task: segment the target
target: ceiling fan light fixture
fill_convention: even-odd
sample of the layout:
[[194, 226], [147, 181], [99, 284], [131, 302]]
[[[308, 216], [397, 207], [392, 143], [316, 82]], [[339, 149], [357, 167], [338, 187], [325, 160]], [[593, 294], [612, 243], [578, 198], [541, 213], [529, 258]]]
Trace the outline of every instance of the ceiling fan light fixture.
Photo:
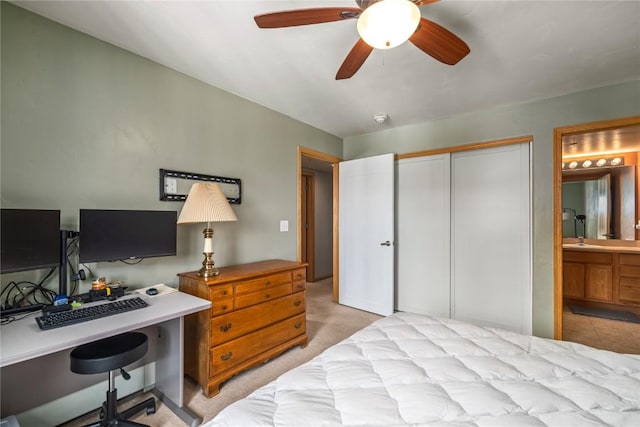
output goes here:
[[389, 49], [397, 46], [405, 42], [415, 31], [420, 21], [421, 15], [420, 10], [417, 5], [408, 0], [383, 0], [375, 3], [368, 7], [361, 13], [357, 23], [357, 29], [360, 36], [363, 40], [373, 48], [382, 49]]

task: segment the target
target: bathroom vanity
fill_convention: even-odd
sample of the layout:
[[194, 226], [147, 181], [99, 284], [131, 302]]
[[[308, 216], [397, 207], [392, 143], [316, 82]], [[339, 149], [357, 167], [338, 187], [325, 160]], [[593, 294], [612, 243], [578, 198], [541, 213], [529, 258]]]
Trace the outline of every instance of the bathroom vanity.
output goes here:
[[565, 303], [574, 303], [612, 309], [630, 311], [640, 315], [640, 247], [634, 246], [617, 246], [612, 242], [608, 245], [567, 243], [563, 244], [563, 292]]

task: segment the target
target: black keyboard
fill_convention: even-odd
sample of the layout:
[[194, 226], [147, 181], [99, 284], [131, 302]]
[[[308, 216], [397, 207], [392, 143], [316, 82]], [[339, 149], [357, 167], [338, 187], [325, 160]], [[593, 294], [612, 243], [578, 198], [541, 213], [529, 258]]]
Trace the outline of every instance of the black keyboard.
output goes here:
[[41, 330], [46, 330], [66, 326], [126, 312], [146, 307], [149, 305], [139, 297], [134, 298], [119, 300], [92, 306], [76, 308], [70, 310], [50, 313], [36, 318], [36, 321]]

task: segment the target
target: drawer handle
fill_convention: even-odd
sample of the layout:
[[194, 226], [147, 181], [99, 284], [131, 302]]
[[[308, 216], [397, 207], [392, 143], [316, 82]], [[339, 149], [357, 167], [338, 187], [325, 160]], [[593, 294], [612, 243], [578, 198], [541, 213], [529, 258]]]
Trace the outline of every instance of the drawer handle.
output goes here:
[[265, 294], [265, 299], [268, 299], [272, 296], [270, 294]]
[[229, 360], [232, 356], [232, 352], [230, 351], [226, 353], [225, 353], [220, 356], [221, 360], [225, 361]]
[[227, 332], [231, 329], [232, 325], [231, 323], [228, 323], [224, 325], [219, 326], [221, 331], [226, 333]]
[[299, 278], [299, 279], [303, 277], [303, 275], [301, 274], [297, 274], [297, 278]]
[[227, 295], [227, 290], [222, 290], [221, 293], [223, 295]]
[[299, 306], [301, 305], [301, 300], [297, 300], [294, 302], [294, 306], [298, 307]]
[[297, 323], [293, 326], [297, 329], [301, 329], [300, 328], [302, 325], [302, 323], [300, 322]]
[[225, 311], [229, 308], [225, 305], [224, 305], [221, 307], [222, 311]]
[[268, 286], [272, 283], [268, 280], [266, 282], [265, 280], [265, 285]]

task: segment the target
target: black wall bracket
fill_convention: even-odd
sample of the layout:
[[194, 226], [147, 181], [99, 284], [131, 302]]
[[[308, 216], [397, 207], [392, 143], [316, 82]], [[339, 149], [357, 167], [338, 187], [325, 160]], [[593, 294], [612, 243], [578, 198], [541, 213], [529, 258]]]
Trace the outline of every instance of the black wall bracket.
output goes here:
[[220, 185], [230, 204], [241, 204], [241, 179], [216, 176], [190, 172], [186, 172], [163, 169], [159, 169], [159, 179], [160, 201], [182, 201], [186, 200], [187, 194], [194, 181], [216, 182]]

